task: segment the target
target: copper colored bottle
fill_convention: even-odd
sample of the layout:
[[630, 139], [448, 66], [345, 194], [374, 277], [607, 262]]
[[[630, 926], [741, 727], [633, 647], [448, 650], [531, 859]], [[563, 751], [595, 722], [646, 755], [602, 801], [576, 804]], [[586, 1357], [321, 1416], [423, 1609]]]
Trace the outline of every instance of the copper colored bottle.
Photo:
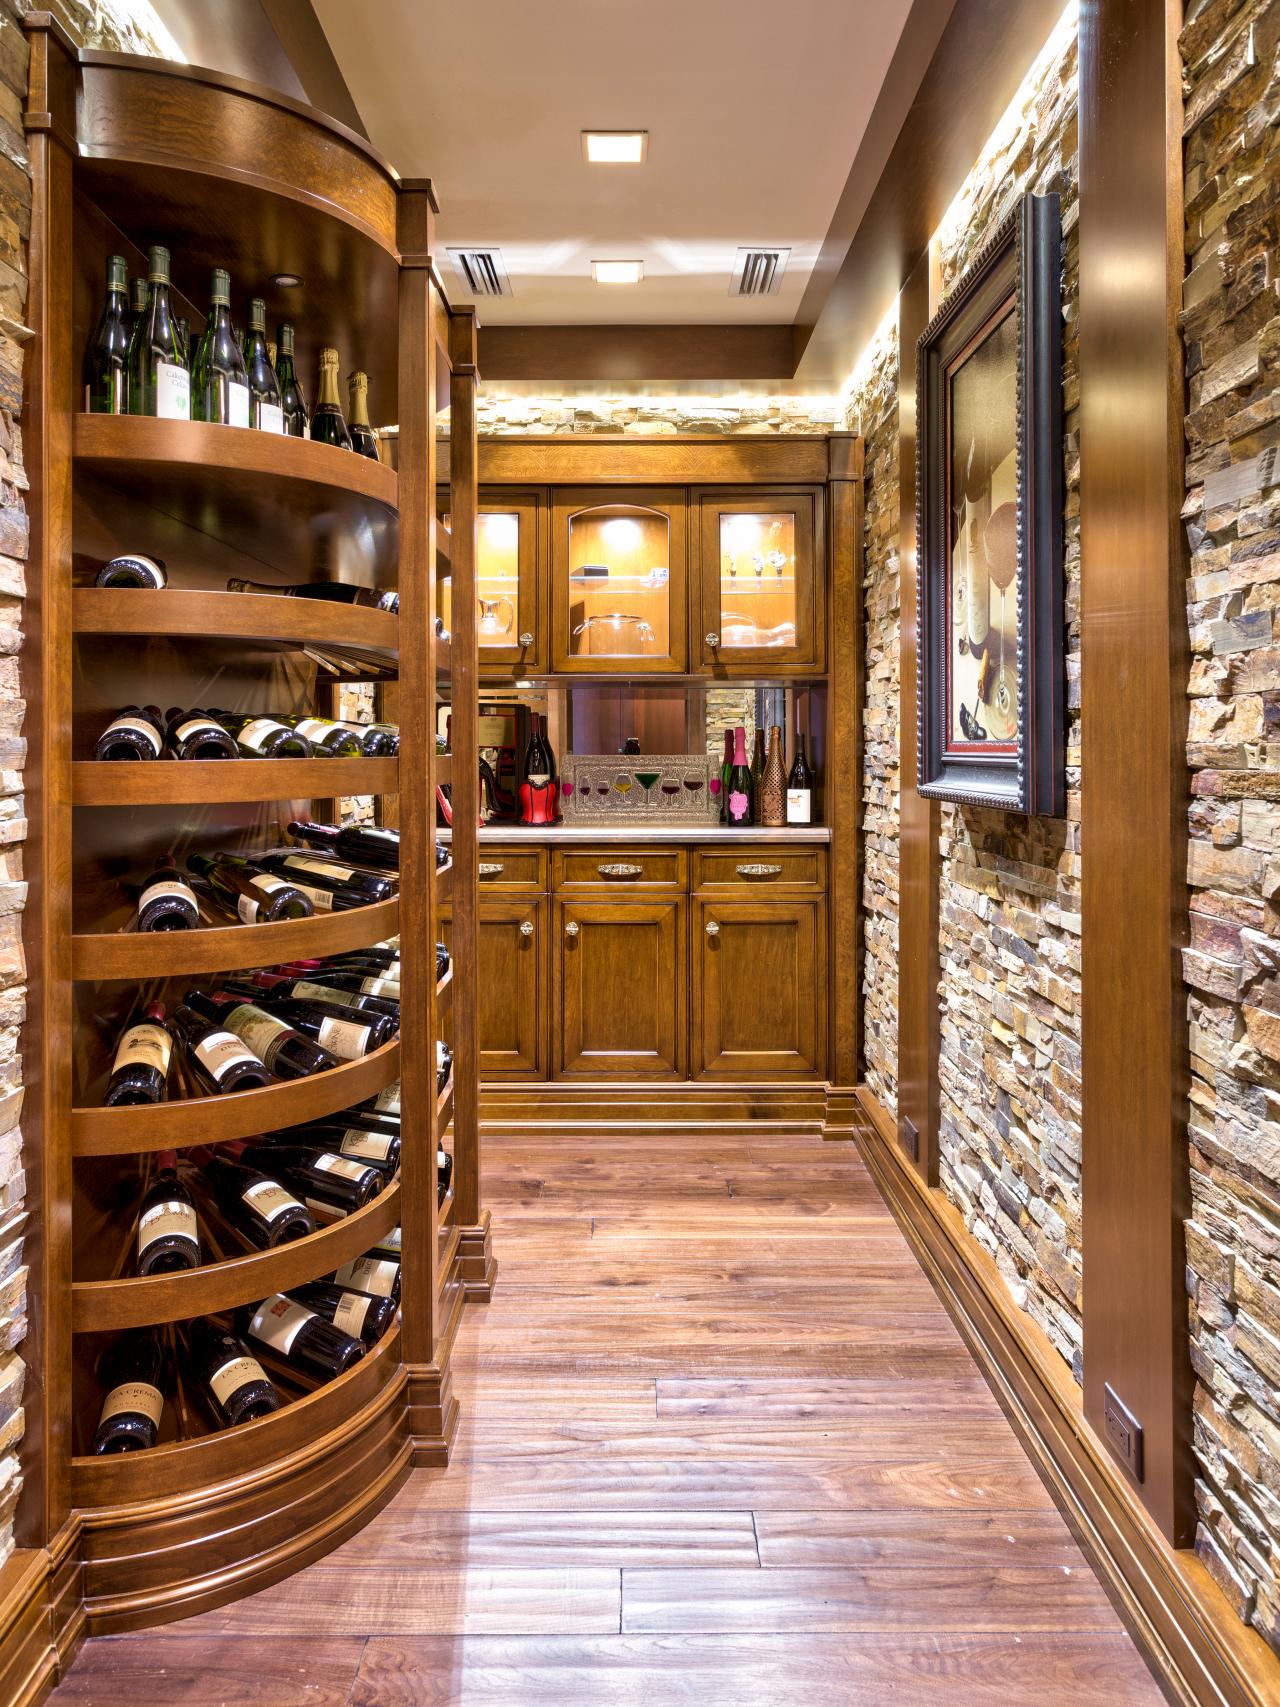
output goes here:
[[782, 827], [786, 821], [786, 773], [783, 755], [780, 726], [771, 726], [767, 759], [764, 766], [758, 803], [759, 821], [763, 827]]

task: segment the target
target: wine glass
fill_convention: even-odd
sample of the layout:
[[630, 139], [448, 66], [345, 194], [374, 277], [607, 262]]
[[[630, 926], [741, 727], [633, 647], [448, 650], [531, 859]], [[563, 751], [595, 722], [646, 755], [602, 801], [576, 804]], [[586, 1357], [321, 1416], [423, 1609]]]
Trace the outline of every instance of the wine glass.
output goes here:
[[648, 771], [643, 773], [638, 772], [634, 773], [635, 779], [643, 788], [645, 792], [645, 800], [646, 808], [653, 786], [659, 781], [660, 773]]

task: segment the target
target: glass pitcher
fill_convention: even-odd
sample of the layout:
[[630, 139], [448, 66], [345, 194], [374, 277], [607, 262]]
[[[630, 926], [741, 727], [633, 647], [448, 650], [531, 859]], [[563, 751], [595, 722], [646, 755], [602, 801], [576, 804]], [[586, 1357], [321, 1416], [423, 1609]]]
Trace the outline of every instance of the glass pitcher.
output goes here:
[[511, 635], [514, 626], [515, 612], [511, 599], [504, 597], [491, 600], [480, 597], [478, 601], [478, 639], [481, 644], [499, 642]]

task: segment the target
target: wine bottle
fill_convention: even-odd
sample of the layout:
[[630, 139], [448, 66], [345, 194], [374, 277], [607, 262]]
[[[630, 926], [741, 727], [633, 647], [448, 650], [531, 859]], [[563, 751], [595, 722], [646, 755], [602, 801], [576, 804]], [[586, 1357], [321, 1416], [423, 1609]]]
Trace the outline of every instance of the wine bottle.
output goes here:
[[340, 952], [329, 956], [322, 960], [296, 960], [292, 963], [308, 970], [323, 966], [336, 970], [358, 970], [370, 975], [379, 975], [400, 982], [402, 963], [398, 950], [392, 950], [373, 945], [363, 948]]
[[398, 740], [394, 748], [383, 731], [386, 726], [379, 726], [343, 721], [340, 726], [356, 741], [360, 756], [367, 758], [393, 756], [398, 747]]
[[109, 1347], [99, 1363], [99, 1378], [106, 1394], [91, 1447], [92, 1455], [108, 1455], [151, 1448], [155, 1445], [164, 1404], [162, 1388], [162, 1353], [158, 1333], [149, 1328], [128, 1333]]
[[394, 1039], [398, 1031], [398, 1021], [389, 1014], [358, 1010], [340, 1000], [343, 992], [326, 992], [335, 998], [329, 1001], [273, 994], [268, 987], [228, 979], [228, 988], [238, 994], [243, 992], [252, 1000], [284, 1018], [296, 1028], [344, 1061], [360, 1059]]
[[382, 756], [399, 756], [401, 741], [399, 726], [387, 723], [374, 723], [358, 726], [366, 736], [379, 735], [382, 742], [379, 751]]
[[184, 1046], [186, 1058], [198, 1082], [211, 1094], [223, 1094], [267, 1086], [275, 1082], [274, 1077], [257, 1055], [244, 1044], [240, 1038], [224, 1027], [211, 1023], [192, 1008], [180, 1004], [174, 1015], [174, 1027]]
[[734, 732], [734, 761], [729, 780], [728, 795], [728, 822], [730, 826], [749, 826], [752, 819], [753, 793], [751, 771], [747, 761], [744, 726], [737, 726]]
[[369, 422], [367, 406], [368, 375], [359, 371], [354, 371], [349, 375], [348, 384], [349, 406], [349, 428], [352, 450], [372, 460], [379, 460], [377, 438]]
[[437, 1164], [437, 1183], [438, 1203], [442, 1203], [447, 1195], [452, 1183], [453, 1161], [452, 1156], [442, 1148], [438, 1148], [436, 1160]]
[[275, 1143], [248, 1144], [243, 1153], [244, 1162], [276, 1176], [300, 1194], [308, 1209], [324, 1218], [350, 1214], [363, 1207], [382, 1191], [385, 1182], [381, 1172], [364, 1162], [340, 1155], [322, 1146]]
[[397, 831], [370, 826], [355, 825], [342, 827], [305, 821], [291, 821], [287, 828], [290, 835], [312, 847], [331, 852], [357, 866], [367, 866], [379, 870], [399, 870], [399, 836]]
[[200, 922], [199, 904], [194, 892], [179, 871], [170, 853], [159, 857], [153, 874], [144, 880], [137, 898], [136, 928], [143, 932], [196, 929]]
[[88, 413], [128, 414], [128, 358], [130, 327], [127, 316], [127, 262], [124, 256], [112, 255], [108, 258], [105, 302], [95, 330], [86, 349], [84, 361], [84, 408]]
[[282, 585], [256, 582], [239, 578], [230, 578], [227, 582], [227, 591], [275, 596], [286, 596], [380, 609], [394, 613], [398, 613], [398, 593], [391, 590], [381, 590], [345, 582], [322, 582]]
[[395, 1259], [366, 1254], [340, 1267], [329, 1279], [332, 1284], [395, 1303], [399, 1302], [401, 1289], [401, 1269], [397, 1251]]
[[285, 874], [307, 893], [316, 911], [340, 910], [392, 899], [396, 892], [396, 882], [375, 873], [355, 870], [346, 865], [293, 850], [273, 850], [248, 856], [253, 863], [264, 869]]
[[398, 1274], [401, 1261], [402, 1228], [398, 1225], [371, 1245], [365, 1254], [367, 1258], [374, 1258], [392, 1261], [396, 1266]]
[[246, 1306], [236, 1313], [237, 1327], [250, 1343], [267, 1348], [299, 1371], [325, 1379], [335, 1378], [365, 1355], [363, 1343], [302, 1303], [276, 1292], [256, 1306]]
[[117, 715], [99, 737], [94, 750], [95, 759], [108, 761], [139, 760], [153, 760], [159, 758], [164, 749], [164, 722], [158, 707], [150, 706], [143, 707], [129, 706]]
[[268, 873], [256, 872], [244, 861], [229, 855], [210, 856], [197, 853], [187, 857], [188, 868], [206, 879], [220, 903], [246, 924], [270, 923], [313, 916], [313, 906], [298, 888], [284, 879]]
[[193, 376], [193, 417], [201, 421], [247, 428], [250, 423], [250, 391], [244, 358], [233, 331], [230, 316], [230, 275], [225, 269], [215, 268], [212, 273], [210, 297], [211, 304], [204, 332], [195, 358]]
[[211, 708], [211, 713], [235, 739], [239, 753], [245, 758], [309, 758], [313, 749], [307, 738], [272, 716], [235, 713], [218, 708]]
[[147, 310], [150, 290], [148, 278], [144, 275], [137, 275], [130, 280], [130, 299], [126, 322], [130, 352], [134, 335]]
[[130, 1022], [118, 1041], [106, 1092], [102, 1101], [107, 1107], [154, 1105], [166, 1100], [173, 1040], [166, 1023], [164, 1007], [157, 1001], [144, 1007]]
[[190, 1358], [194, 1376], [209, 1396], [216, 1416], [224, 1426], [236, 1426], [265, 1416], [279, 1409], [282, 1402], [278, 1392], [256, 1359], [247, 1350], [239, 1338], [206, 1318], [198, 1318], [191, 1323], [189, 1340]]
[[728, 807], [729, 785], [733, 767], [734, 745], [733, 730], [725, 730], [724, 735], [724, 752], [720, 772], [720, 823], [728, 823]]
[[544, 744], [540, 732], [540, 715], [534, 712], [531, 716], [531, 731], [525, 754], [524, 767], [525, 780], [534, 788], [544, 788], [551, 780], [551, 764], [549, 756], [549, 747]]
[[[355, 1009], [361, 1021], [373, 1017], [385, 1017], [398, 1024], [400, 1013], [399, 999], [392, 994], [352, 988], [344, 979], [352, 976], [338, 973], [329, 978], [324, 977], [323, 968], [308, 968], [303, 976], [287, 970], [259, 971], [246, 975], [255, 985], [277, 999], [291, 999], [324, 1003], [344, 1009]], [[354, 982], [365, 981], [355, 977]]]
[[452, 1068], [452, 1052], [448, 1044], [440, 1040], [436, 1040], [436, 1075], [437, 1095], [441, 1094], [448, 1083]]
[[311, 744], [313, 757], [360, 757], [362, 753], [361, 741], [342, 725], [333, 720], [316, 716], [290, 714], [281, 716], [281, 721], [306, 737]]
[[186, 318], [181, 316], [175, 316], [175, 323], [179, 347], [183, 360], [190, 369], [190, 333], [189, 324]]
[[166, 567], [162, 560], [138, 554], [122, 554], [111, 559], [96, 573], [94, 587], [127, 588], [157, 590], [163, 589], [167, 583]]
[[770, 730], [768, 757], [764, 767], [757, 802], [757, 817], [760, 824], [767, 827], [781, 827], [786, 821], [787, 785], [780, 726], [773, 725]]
[[756, 728], [751, 765], [753, 811], [751, 822], [760, 824], [761, 794], [765, 764], [765, 738], [763, 729]]
[[288, 1136], [322, 1146], [376, 1168], [386, 1181], [393, 1177], [399, 1165], [401, 1150], [401, 1138], [393, 1133], [366, 1129], [358, 1124], [339, 1124], [344, 1117], [339, 1116], [332, 1122], [319, 1121], [303, 1127], [289, 1129]]
[[224, 1219], [255, 1248], [263, 1251], [307, 1236], [315, 1231], [315, 1222], [309, 1210], [276, 1178], [233, 1157], [204, 1152], [200, 1157], [201, 1172], [198, 1179]]
[[184, 1002], [211, 1023], [222, 1027], [240, 1039], [277, 1079], [293, 1080], [338, 1067], [338, 1058], [280, 1018], [230, 992], [193, 989], [186, 992]]
[[176, 1151], [163, 1151], [156, 1154], [154, 1176], [141, 1201], [136, 1232], [136, 1266], [139, 1276], [194, 1270], [202, 1261], [195, 1205], [190, 1190], [178, 1177]]
[[341, 410], [338, 386], [338, 353], [335, 349], [327, 347], [321, 350], [317, 400], [311, 416], [310, 438], [349, 450], [353, 448], [351, 436]]
[[368, 1347], [375, 1345], [395, 1323], [396, 1304], [390, 1298], [377, 1298], [327, 1282], [318, 1281], [292, 1288], [289, 1295], [345, 1333], [359, 1339]]
[[294, 327], [288, 323], [278, 325], [276, 370], [285, 429], [288, 435], [305, 439], [311, 437], [304, 395], [295, 370], [295, 340]]
[[[326, 991], [338, 990], [375, 998], [398, 1005], [400, 985], [398, 977], [387, 975], [382, 968], [366, 969], [355, 967], [346, 968], [319, 962], [296, 968], [297, 973], [324, 987]], [[282, 970], [288, 973], [293, 969], [286, 966]], [[328, 999], [322, 994], [318, 999]]]
[[129, 412], [134, 415], [184, 421], [191, 419], [191, 382], [169, 299], [169, 251], [161, 246], [152, 246], [149, 252], [149, 288], [147, 306], [135, 329], [130, 343], [128, 397]]
[[786, 823], [791, 824], [809, 824], [812, 820], [812, 774], [806, 758], [804, 736], [797, 734], [795, 755], [787, 783], [786, 804]]
[[199, 761], [237, 758], [240, 754], [235, 739], [218, 721], [199, 709], [184, 711], [179, 708], [170, 708], [165, 717], [168, 745], [175, 758], [182, 761]]
[[376, 1097], [359, 1106], [372, 1109], [374, 1112], [392, 1115], [398, 1120], [401, 1113], [400, 1084], [398, 1080], [383, 1089]]
[[286, 432], [280, 387], [268, 353], [265, 332], [265, 301], [256, 297], [250, 300], [248, 328], [244, 350], [244, 358], [249, 391], [249, 423], [251, 427], [282, 435]]

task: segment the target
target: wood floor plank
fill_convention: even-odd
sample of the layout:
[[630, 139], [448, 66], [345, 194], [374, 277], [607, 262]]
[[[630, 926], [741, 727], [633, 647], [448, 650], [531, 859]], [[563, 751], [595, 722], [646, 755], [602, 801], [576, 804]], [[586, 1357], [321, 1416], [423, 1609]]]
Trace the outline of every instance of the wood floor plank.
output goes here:
[[873, 1565], [914, 1568], [993, 1565], [1032, 1565], [1079, 1571], [1082, 1565], [1077, 1544], [1057, 1510], [1042, 1511], [945, 1509], [933, 1513], [927, 1528], [914, 1511], [874, 1512], [851, 1510], [756, 1513], [754, 1518], [762, 1567], [853, 1567]]
[[753, 1513], [713, 1511], [552, 1511], [424, 1510], [394, 1499], [369, 1525], [330, 1556], [332, 1563], [357, 1571], [366, 1565], [479, 1567], [484, 1568], [584, 1567], [711, 1565], [759, 1568]]
[[806, 1420], [814, 1423], [845, 1422], [855, 1417], [886, 1418], [924, 1415], [950, 1423], [955, 1417], [999, 1417], [1003, 1414], [986, 1384], [976, 1373], [920, 1379], [912, 1382], [877, 1377], [816, 1379], [697, 1378], [690, 1380], [660, 1378], [656, 1383], [656, 1411], [659, 1418], [708, 1420], [745, 1418]]
[[347, 1707], [365, 1647], [364, 1637], [316, 1640], [300, 1645], [287, 1641], [247, 1643], [240, 1638], [186, 1633], [189, 1623], [129, 1636], [96, 1638], [85, 1643], [65, 1679], [50, 1698], [60, 1706], [79, 1702], [84, 1707], [231, 1707]]

